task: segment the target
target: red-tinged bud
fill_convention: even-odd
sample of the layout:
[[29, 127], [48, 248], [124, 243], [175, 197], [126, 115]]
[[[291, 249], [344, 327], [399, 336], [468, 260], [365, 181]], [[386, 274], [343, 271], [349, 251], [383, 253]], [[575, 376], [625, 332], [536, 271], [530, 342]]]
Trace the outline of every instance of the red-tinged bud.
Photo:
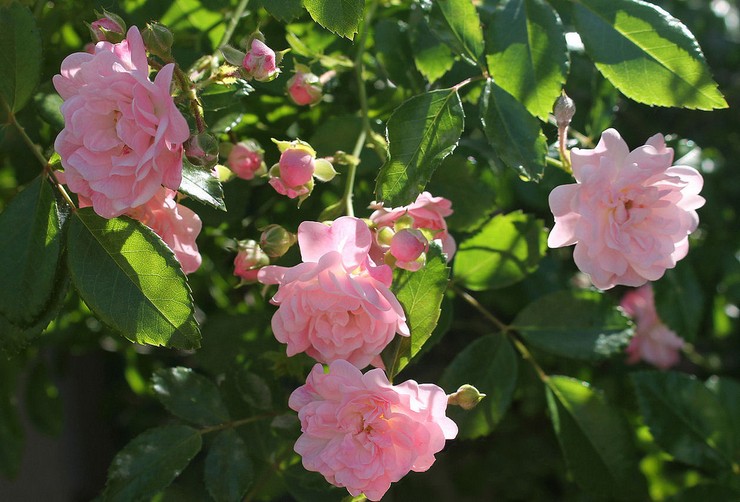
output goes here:
[[89, 25], [92, 38], [95, 42], [103, 41], [107, 41], [111, 43], [120, 43], [126, 36], [126, 25], [122, 18], [115, 14], [104, 10], [102, 14], [96, 12], [98, 19]]
[[264, 151], [256, 140], [248, 139], [235, 144], [228, 153], [227, 163], [230, 169], [239, 177], [243, 179], [250, 180], [257, 176], [265, 174], [267, 172], [263, 157]]
[[187, 158], [193, 165], [207, 169], [213, 168], [218, 163], [218, 141], [215, 136], [209, 133], [201, 133], [191, 136], [185, 145], [185, 154]]
[[258, 81], [265, 82], [270, 81], [276, 78], [281, 70], [277, 66], [276, 53], [260, 39], [256, 38], [252, 40], [250, 49], [246, 54], [243, 60], [242, 65], [248, 76]]
[[239, 241], [237, 255], [234, 261], [234, 275], [241, 278], [243, 283], [252, 283], [257, 282], [257, 276], [259, 269], [269, 264], [269, 258], [254, 240]]
[[292, 101], [297, 104], [302, 106], [309, 105], [313, 105], [321, 101], [322, 97], [322, 85], [318, 76], [310, 72], [308, 68], [302, 65], [296, 65], [295, 75], [288, 81], [287, 86], [288, 93]]

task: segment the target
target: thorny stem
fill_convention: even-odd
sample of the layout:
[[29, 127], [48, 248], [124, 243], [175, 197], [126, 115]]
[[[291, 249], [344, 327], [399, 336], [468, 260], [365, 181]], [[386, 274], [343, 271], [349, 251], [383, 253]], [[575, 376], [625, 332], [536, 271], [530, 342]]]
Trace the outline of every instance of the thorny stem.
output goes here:
[[223, 35], [218, 47], [219, 49], [223, 47], [228, 44], [250, 0], [241, 0], [240, 2], [234, 11], [231, 19]]

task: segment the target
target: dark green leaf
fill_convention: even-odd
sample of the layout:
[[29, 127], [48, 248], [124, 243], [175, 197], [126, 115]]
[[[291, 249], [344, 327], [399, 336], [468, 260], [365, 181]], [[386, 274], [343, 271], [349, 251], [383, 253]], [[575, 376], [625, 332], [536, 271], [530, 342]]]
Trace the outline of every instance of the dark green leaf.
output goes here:
[[451, 69], [455, 61], [454, 56], [448, 45], [440, 41], [430, 29], [428, 24], [416, 10], [412, 15], [411, 22], [410, 40], [415, 64], [420, 73], [431, 83], [435, 82]]
[[713, 80], [700, 48], [691, 32], [678, 20], [659, 7], [642, 1], [628, 0], [579, 0], [574, 8], [574, 20], [587, 52], [603, 75], [627, 97], [645, 104], [709, 110], [728, 106]]
[[547, 143], [537, 119], [531, 115], [524, 105], [492, 81], [490, 79], [486, 84], [480, 101], [481, 105], [481, 119], [485, 134], [494, 150], [501, 160], [508, 166], [516, 170], [520, 176], [527, 180], [539, 180], [543, 175], [547, 150]]
[[65, 126], [64, 118], [60, 110], [63, 100], [56, 92], [51, 92], [47, 93], [39, 92], [34, 97], [34, 103], [41, 117], [55, 129], [60, 132]]
[[124, 502], [143, 499], [168, 486], [182, 471], [200, 450], [202, 443], [201, 435], [196, 429], [183, 425], [169, 425], [148, 430], [136, 437], [117, 453], [109, 468], [106, 488], [102, 498], [106, 501], [117, 501]]
[[704, 294], [689, 262], [685, 261], [678, 264], [675, 269], [667, 270], [664, 276], [653, 284], [656, 308], [659, 316], [664, 323], [681, 337], [688, 341], [693, 341], [697, 336], [704, 310]]
[[681, 492], [667, 498], [665, 502], [699, 502], [712, 501], [735, 502], [740, 501], [740, 492], [736, 491], [729, 487], [714, 483], [702, 483], [686, 489]]
[[263, 378], [254, 373], [243, 370], [238, 373], [236, 378], [236, 382], [238, 390], [242, 398], [251, 406], [258, 409], [267, 410], [272, 408], [272, 399], [271, 390]]
[[263, 7], [273, 16], [279, 20], [287, 23], [300, 16], [303, 12], [302, 0], [262, 0], [261, 2]]
[[54, 291], [55, 283], [61, 252], [61, 228], [62, 224], [51, 187], [42, 177], [37, 177], [9, 204], [0, 216], [0, 254], [4, 259], [0, 261], [0, 275], [3, 285], [0, 289], [0, 314], [19, 328], [27, 327], [33, 324], [43, 316]]
[[490, 73], [498, 85], [526, 106], [530, 113], [546, 121], [565, 82], [569, 66], [568, 54], [562, 25], [556, 12], [544, 0], [509, 0], [495, 13], [487, 34], [487, 61]]
[[423, 268], [415, 272], [397, 269], [394, 275], [392, 290], [396, 295], [403, 308], [406, 315], [406, 320], [411, 333], [409, 337], [397, 336], [386, 348], [381, 355], [386, 367], [390, 379], [401, 371], [419, 351], [432, 334], [440, 315], [440, 305], [448, 282], [449, 272], [445, 258], [440, 249], [437, 245], [432, 245], [427, 255], [427, 263]]
[[375, 25], [375, 44], [378, 59], [385, 69], [391, 81], [396, 85], [413, 90], [423, 90], [423, 78], [417, 71], [415, 66], [412, 62], [414, 57], [410, 45], [407, 25], [401, 21], [383, 20]]
[[584, 490], [593, 495], [613, 499], [647, 499], [646, 483], [638, 467], [638, 459], [631, 430], [619, 411], [607, 403], [601, 393], [590, 388], [589, 383], [562, 376], [553, 376], [547, 380], [547, 399], [553, 425], [568, 466], [575, 480]]
[[314, 20], [322, 26], [332, 32], [347, 38], [352, 39], [359, 29], [359, 25], [362, 20], [365, 0], [304, 0], [303, 2], [306, 9]]
[[468, 0], [439, 0], [433, 3], [433, 9], [438, 9], [440, 16], [445, 22], [445, 31], [437, 30], [437, 34], [456, 52], [472, 64], [484, 67], [482, 62], [485, 46], [479, 16], [473, 3]]
[[215, 384], [208, 379], [194, 372], [189, 368], [179, 367], [161, 369], [155, 372], [152, 379], [154, 393], [162, 404], [174, 415], [184, 420], [201, 425], [217, 425], [228, 421], [230, 417]]
[[247, 453], [247, 448], [245, 443], [235, 430], [229, 429], [218, 433], [210, 446], [205, 463], [205, 484], [212, 497], [218, 502], [237, 502], [242, 500], [247, 490], [253, 481], [254, 476], [252, 463]]
[[387, 162], [382, 166], [376, 182], [376, 190], [377, 200], [385, 202], [389, 206], [399, 206], [411, 203], [424, 188], [440, 162], [456, 148], [464, 125], [464, 112], [457, 92], [454, 88], [433, 91], [414, 97], [406, 101], [394, 111], [387, 123], [387, 134], [390, 156]]
[[0, 102], [4, 101], [11, 111], [18, 111], [25, 105], [32, 95], [39, 80], [42, 47], [40, 34], [33, 15], [29, 9], [15, 2], [6, 7], [0, 7], [0, 69]]
[[130, 340], [139, 343], [187, 349], [197, 348], [200, 343], [200, 333], [194, 315], [194, 308], [188, 283], [172, 251], [154, 232], [139, 222], [126, 217], [107, 220], [100, 217], [90, 208], [82, 208], [72, 215], [67, 235], [67, 261], [72, 280], [81, 297], [98, 318]]
[[476, 340], [459, 353], [445, 370], [439, 384], [449, 393], [455, 392], [462, 384], [471, 384], [487, 396], [476, 407], [468, 411], [455, 407], [449, 407], [447, 411], [448, 416], [453, 419], [459, 428], [458, 439], [472, 439], [490, 434], [503, 417], [510, 405], [517, 382], [518, 368], [516, 353], [504, 335], [486, 335]]
[[529, 345], [559, 356], [585, 360], [595, 360], [621, 354], [628, 343], [633, 331], [629, 321], [607, 296], [593, 291], [580, 290], [576, 291], [559, 291], [540, 298], [523, 309], [514, 320], [511, 327], [520, 333]]
[[0, 364], [0, 446], [0, 474], [8, 478], [14, 478], [18, 475], [22, 458], [24, 443], [24, 432], [20, 420], [15, 392], [15, 387], [17, 383], [17, 376], [20, 369], [17, 361], [9, 360]]
[[220, 182], [211, 172], [198, 167], [191, 164], [187, 159], [183, 158], [182, 182], [179, 188], [180, 191], [196, 200], [226, 212], [226, 206], [223, 197], [223, 191]]
[[29, 371], [25, 392], [25, 403], [29, 418], [38, 429], [47, 434], [54, 436], [58, 435], [62, 432], [63, 416], [62, 402], [59, 393], [59, 389], [49, 377], [47, 365], [42, 358], [38, 358]]
[[717, 395], [705, 387], [702, 383], [691, 376], [674, 372], [659, 372], [652, 371], [633, 373], [631, 377], [636, 390], [639, 406], [644, 419], [657, 443], [679, 461], [713, 470], [720, 468], [729, 468], [733, 462], [733, 443], [727, 439], [732, 436], [733, 426], [730, 421], [730, 415], [720, 402]]
[[498, 215], [493, 218], [476, 234], [460, 244], [454, 260], [454, 280], [469, 289], [478, 291], [505, 287], [521, 280], [537, 268], [546, 248], [545, 236], [542, 221], [519, 211], [503, 215]]
[[731, 429], [727, 431], [717, 431], [722, 433], [725, 438], [723, 441], [731, 445], [727, 450], [735, 461], [740, 460], [740, 382], [726, 377], [713, 377], [708, 380], [706, 385], [717, 397], [720, 403], [721, 407], [725, 409], [728, 415]]

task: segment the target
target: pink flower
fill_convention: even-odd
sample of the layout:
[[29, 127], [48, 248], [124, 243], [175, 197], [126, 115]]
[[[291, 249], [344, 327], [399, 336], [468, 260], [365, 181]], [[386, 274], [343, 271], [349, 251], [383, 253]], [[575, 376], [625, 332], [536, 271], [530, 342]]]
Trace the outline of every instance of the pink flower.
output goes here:
[[279, 284], [279, 289], [270, 302], [279, 306], [272, 319], [272, 329], [278, 341], [287, 344], [286, 351], [289, 357], [302, 352], [325, 364], [342, 358], [361, 368], [369, 364], [382, 365], [379, 355], [397, 333], [407, 337], [409, 333], [402, 307], [390, 289], [392, 273], [388, 266], [375, 267], [368, 255], [372, 239], [371, 232], [362, 220], [352, 217], [340, 217], [330, 227], [321, 223], [306, 221], [298, 227], [298, 240], [303, 263], [290, 268], [269, 266], [259, 270], [258, 279], [265, 284]]
[[109, 41], [109, 35], [111, 35], [115, 38], [122, 39], [125, 34], [125, 29], [123, 25], [119, 20], [114, 20], [111, 16], [106, 16], [95, 21], [90, 24], [90, 30], [95, 41]]
[[253, 139], [236, 143], [228, 154], [227, 163], [230, 169], [239, 177], [243, 179], [250, 180], [256, 175], [265, 170], [263, 158], [263, 152], [259, 145]]
[[453, 237], [448, 233], [445, 217], [449, 216], [454, 212], [451, 208], [451, 201], [442, 197], [433, 197], [430, 193], [425, 191], [418, 196], [415, 202], [407, 206], [388, 209], [384, 208], [382, 203], [374, 203], [369, 207], [376, 210], [369, 217], [379, 230], [385, 227], [408, 227], [420, 230], [427, 233], [431, 240], [439, 240], [447, 257], [448, 263], [452, 258], [456, 250], [456, 244]]
[[411, 228], [405, 228], [396, 233], [391, 240], [389, 252], [396, 260], [395, 265], [401, 268], [412, 271], [419, 270], [426, 262], [424, 254], [428, 251], [428, 241], [421, 231]]
[[363, 493], [369, 500], [376, 501], [381, 499], [392, 483], [398, 481], [410, 471], [421, 472], [427, 471], [435, 461], [435, 454], [444, 449], [445, 440], [456, 438], [458, 430], [456, 424], [446, 416], [447, 397], [441, 388], [432, 384], [420, 384], [411, 380], [392, 386], [381, 369], [372, 369], [364, 375], [356, 368], [342, 359], [330, 363], [328, 375], [318, 363], [310, 373], [305, 384], [294, 391], [289, 398], [289, 407], [298, 412], [302, 432], [293, 449], [301, 455], [303, 465], [307, 470], [319, 472], [333, 485], [346, 488], [353, 497]]
[[239, 243], [239, 247], [237, 255], [234, 260], [234, 275], [241, 278], [245, 282], [250, 283], [257, 282], [258, 278], [258, 273], [261, 267], [269, 264], [269, 258], [254, 240], [247, 240]]
[[307, 70], [309, 69], [298, 64], [296, 74], [288, 80], [287, 84], [288, 94], [292, 101], [301, 106], [316, 104], [322, 100], [322, 85], [318, 76]]
[[198, 269], [202, 261], [195, 241], [202, 228], [202, 222], [196, 213], [175, 201], [176, 191], [161, 187], [158, 193], [147, 203], [127, 213], [131, 217], [140, 221], [152, 229], [173, 251], [185, 274], [190, 274]]
[[688, 235], [698, 227], [697, 209], [705, 203], [699, 194], [704, 180], [695, 169], [685, 166], [672, 166], [673, 150], [665, 146], [663, 136], [658, 134], [650, 138], [645, 145], [631, 152], [616, 130], [610, 129], [604, 132], [598, 145], [594, 150], [574, 149], [571, 153], [573, 172], [577, 183], [556, 187], [549, 196], [549, 203], [555, 218], [555, 225], [548, 238], [549, 247], [560, 247], [575, 244], [574, 259], [579, 269], [589, 275], [594, 285], [601, 289], [608, 289], [618, 284], [636, 286], [659, 279], [667, 269], [674, 267], [688, 252]]
[[335, 176], [336, 172], [330, 162], [324, 159], [317, 159], [315, 150], [307, 143], [301, 140], [287, 141], [278, 141], [273, 139], [281, 151], [281, 155], [278, 164], [273, 165], [269, 171], [269, 184], [279, 193], [292, 199], [299, 198], [299, 203], [310, 195], [314, 186], [314, 178], [323, 181], [330, 181]]
[[276, 56], [274, 51], [259, 39], [255, 38], [252, 42], [249, 50], [246, 54], [242, 64], [248, 75], [258, 81], [264, 82], [272, 80], [278, 75], [280, 71], [276, 64]]
[[655, 308], [653, 290], [649, 283], [625, 294], [620, 305], [625, 312], [635, 320], [636, 326], [636, 332], [627, 348], [628, 360], [630, 364], [643, 360], [661, 369], [666, 369], [676, 364], [680, 358], [679, 351], [685, 342], [666, 326], [660, 319]]
[[115, 217], [147, 202], [159, 191], [161, 185], [174, 189], [180, 188], [182, 166], [182, 145], [189, 137], [188, 125], [169, 94], [174, 65], [169, 63], [161, 69], [152, 83], [148, 78], [148, 66], [142, 38], [137, 28], [132, 26], [122, 43], [97, 42], [94, 53], [73, 53], [63, 61], [60, 74], [53, 77], [54, 86], [64, 100], [61, 110], [65, 120], [65, 127], [55, 140], [55, 149], [60, 154], [69, 189], [90, 200], [96, 213], [105, 218]]

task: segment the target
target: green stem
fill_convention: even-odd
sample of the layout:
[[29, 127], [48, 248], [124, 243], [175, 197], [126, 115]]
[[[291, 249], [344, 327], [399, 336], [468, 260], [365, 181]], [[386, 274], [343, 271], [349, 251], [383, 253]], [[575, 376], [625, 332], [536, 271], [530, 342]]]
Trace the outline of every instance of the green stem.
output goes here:
[[258, 415], [238, 420], [227, 422], [213, 426], [203, 428], [198, 431], [201, 435], [226, 429], [236, 428], [247, 424], [268, 418], [271, 418], [277, 415], [274, 413], [268, 414]]
[[218, 47], [219, 49], [223, 47], [228, 44], [250, 0], [241, 0], [232, 15], [232, 17], [223, 35]]

